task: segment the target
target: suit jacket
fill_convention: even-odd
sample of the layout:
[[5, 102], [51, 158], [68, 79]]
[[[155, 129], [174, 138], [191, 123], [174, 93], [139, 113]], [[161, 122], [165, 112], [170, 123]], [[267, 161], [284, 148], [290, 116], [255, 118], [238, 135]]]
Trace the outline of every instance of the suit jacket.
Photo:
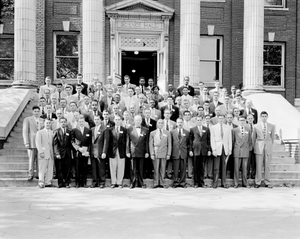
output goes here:
[[184, 119], [183, 122], [183, 126], [182, 127], [186, 130], [190, 132], [190, 130], [196, 126], [196, 124], [190, 120], [188, 123], [187, 125], [187, 123]]
[[[175, 122], [171, 120], [169, 120], [168, 125], [169, 128], [168, 131], [171, 131], [177, 127], [176, 122]], [[165, 118], [164, 121], [164, 127], [163, 127], [166, 131], [167, 129], [167, 123]]]
[[228, 155], [232, 153], [232, 135], [231, 130], [227, 125], [223, 124], [223, 139], [221, 136], [221, 128], [219, 122], [218, 124], [211, 126], [210, 133], [211, 131], [211, 144], [212, 152], [217, 154], [218, 156], [222, 154], [222, 148], [224, 145], [224, 150], [226, 155]]
[[139, 136], [135, 127], [129, 127], [127, 131], [128, 136], [127, 141], [126, 153], [130, 153], [131, 155], [131, 157], [135, 157], [144, 158], [146, 153], [150, 154], [149, 153], [149, 131], [147, 128], [143, 127], [141, 127], [141, 133]]
[[45, 96], [44, 91], [47, 89], [51, 90], [50, 91], [50, 95], [56, 92], [56, 86], [50, 84], [49, 87], [45, 84], [45, 85], [40, 86], [39, 93], [39, 98], [42, 97], [44, 97]]
[[23, 140], [25, 145], [28, 144], [29, 144], [29, 148], [36, 148], [36, 134], [39, 129], [39, 127], [34, 116], [29, 116], [31, 117], [26, 117], [23, 122], [23, 127], [22, 132], [23, 130]]
[[[170, 118], [171, 120], [176, 122], [177, 118], [179, 118], [179, 108], [176, 106], [172, 105], [171, 116]], [[163, 120], [164, 118], [164, 110], [169, 108], [168, 105], [165, 106], [161, 108], [161, 114]]]
[[[214, 112], [215, 114], [215, 108], [216, 108], [214, 103], [215, 102], [211, 101], [210, 106], [209, 108], [210, 112]], [[224, 105], [219, 101], [218, 101], [217, 106]]]
[[136, 85], [134, 84], [129, 83], [128, 86], [125, 84], [123, 84], [123, 88], [126, 92], [127, 94], [128, 88], [133, 88], [135, 91]]
[[[195, 92], [194, 88], [192, 86], [188, 85], [189, 91], [189, 93], [188, 94], [192, 96], [194, 96]], [[182, 86], [184, 85], [180, 86], [177, 90], [179, 96], [180, 96], [184, 93], [182, 93], [184, 86]]]
[[[82, 82], [81, 84], [82, 88], [81, 93], [85, 95], [86, 97], [88, 94], [88, 85], [86, 83]], [[76, 94], [76, 88], [77, 84], [74, 84], [73, 87], [73, 94]]]
[[[252, 108], [251, 107], [252, 116], [253, 114], [254, 119], [253, 123], [256, 124], [257, 124], [258, 116], [257, 110]], [[248, 112], [246, 107], [242, 112], [242, 115], [246, 117], [248, 116], [249, 112], [249, 110]]]
[[71, 130], [69, 130], [66, 126], [65, 133], [64, 135], [63, 132], [62, 128], [58, 128], [58, 129], [54, 131], [53, 141], [54, 151], [55, 156], [60, 155], [62, 159], [66, 157], [71, 158], [71, 151], [72, 147], [71, 138]]
[[87, 151], [90, 152], [91, 145], [92, 141], [92, 131], [89, 129], [85, 127], [84, 126], [83, 135], [81, 132], [79, 128], [76, 128], [72, 129], [72, 139], [71, 137], [72, 144], [74, 148], [77, 152], [76, 153], [80, 155], [82, 154], [78, 151], [78, 147], [87, 147]]
[[267, 123], [267, 127], [266, 138], [264, 139], [263, 131], [263, 127], [261, 122], [253, 126], [253, 133], [252, 137], [253, 137], [252, 143], [253, 141], [254, 153], [257, 154], [263, 154], [263, 152], [264, 148], [265, 148], [267, 155], [272, 155], [273, 148], [273, 144], [275, 139], [275, 127], [273, 124]]
[[[51, 113], [50, 120], [57, 119], [57, 117], [55, 113]], [[47, 114], [46, 113], [42, 115], [41, 118], [46, 119], [47, 118]]]
[[108, 152], [109, 158], [115, 158], [118, 149], [119, 153], [120, 158], [125, 158], [126, 156], [126, 147], [127, 133], [127, 129], [121, 126], [120, 125], [120, 130], [118, 135], [117, 136], [116, 130], [116, 126], [109, 128], [106, 132], [108, 135], [109, 141], [109, 147]]
[[91, 152], [91, 156], [94, 158], [101, 158], [102, 153], [103, 153], [107, 154], [108, 150], [109, 142], [109, 136], [106, 132], [106, 129], [102, 121], [100, 127], [97, 132], [95, 132], [96, 126], [91, 129], [92, 135]]
[[156, 123], [158, 123], [154, 120], [150, 118], [150, 124], [148, 125], [147, 126], [146, 121], [144, 117], [142, 120], [141, 126], [145, 127], [149, 129], [149, 132], [151, 132], [155, 130], [156, 130]]
[[105, 90], [106, 88], [106, 92], [109, 88], [113, 89], [113, 93], [117, 92], [117, 88], [118, 89], [116, 84], [113, 84], [109, 85], [111, 84], [106, 84], [107, 85], [104, 85]]
[[182, 129], [181, 141], [180, 139], [179, 141], [178, 134], [178, 129], [175, 129], [170, 132], [171, 133], [172, 147], [172, 159], [177, 159], [181, 158], [185, 160], [186, 160], [188, 156], [188, 152], [190, 151], [190, 137], [189, 132], [184, 129]]
[[125, 120], [123, 120], [121, 125], [127, 129], [130, 127], [134, 126], [134, 120], [130, 117], [126, 123]]
[[202, 105], [203, 105], [205, 101], [207, 101], [212, 102], [212, 98], [208, 93], [206, 96], [202, 95], [199, 96], [199, 104]]
[[210, 151], [211, 151], [210, 140], [210, 129], [204, 126], [200, 126], [202, 127], [202, 132], [200, 132], [197, 126], [192, 128], [191, 127], [190, 133], [191, 147], [193, 150], [194, 155], [197, 156], [201, 155], [203, 156], [207, 156], [209, 150]]
[[103, 111], [104, 110], [108, 110], [111, 105], [112, 105], [114, 101], [113, 102], [113, 98], [112, 97], [110, 102], [109, 104], [108, 97], [106, 96], [102, 98], [101, 103], [101, 104], [103, 108], [103, 110], [101, 109]]
[[162, 134], [160, 137], [160, 133], [159, 129], [155, 129], [157, 130], [151, 132], [150, 134], [149, 145], [150, 154], [155, 156], [155, 158], [161, 158], [165, 159], [167, 156], [171, 156], [172, 150], [172, 142], [170, 132], [163, 129], [162, 130]]
[[38, 131], [36, 135], [36, 147], [38, 151], [39, 155], [40, 153], [44, 153], [44, 158], [40, 158], [38, 155], [39, 160], [42, 159], [53, 159], [53, 131], [51, 130], [49, 130], [49, 134], [48, 136], [48, 132], [45, 128], [43, 129]]
[[252, 142], [252, 137], [251, 132], [249, 128], [245, 126], [244, 129], [244, 137], [242, 137], [242, 134], [240, 126], [233, 129], [232, 128], [232, 133], [233, 149], [233, 153], [234, 157], [241, 158], [248, 158], [249, 156], [249, 151], [251, 150]]
[[150, 118], [151, 117], [153, 120], [158, 121], [156, 120], [161, 119], [161, 111], [155, 108], [151, 109], [153, 108], [150, 108], [151, 112]]

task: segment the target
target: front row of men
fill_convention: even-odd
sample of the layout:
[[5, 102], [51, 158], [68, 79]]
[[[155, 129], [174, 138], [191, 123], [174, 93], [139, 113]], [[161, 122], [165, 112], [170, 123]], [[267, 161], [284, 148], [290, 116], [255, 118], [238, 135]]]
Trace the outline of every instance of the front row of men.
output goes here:
[[[253, 148], [256, 158], [256, 165], [255, 188], [259, 188], [262, 180], [262, 165], [265, 164], [265, 183], [266, 187], [272, 188], [269, 181], [271, 156], [275, 130], [273, 125], [267, 123], [268, 113], [261, 112], [261, 122], [253, 126], [247, 124], [244, 116], [239, 116], [239, 126], [231, 130], [224, 122], [224, 116], [220, 114], [216, 125], [207, 127], [202, 124], [203, 119], [200, 115], [196, 119], [196, 126], [189, 131], [183, 128], [183, 121], [180, 117], [176, 121], [177, 128], [170, 131], [164, 130], [164, 120], [158, 119], [156, 129], [150, 133], [148, 128], [142, 126], [142, 116], [136, 115], [134, 119], [134, 125], [128, 128], [123, 127], [121, 117], [116, 115], [114, 120], [115, 126], [106, 125], [96, 114], [95, 119], [95, 126], [91, 129], [85, 127], [84, 116], [80, 116], [77, 127], [69, 131], [67, 125], [67, 119], [63, 117], [59, 119], [61, 127], [52, 132], [50, 119], [45, 119], [45, 127], [37, 132], [35, 141], [38, 155], [39, 181], [38, 186], [42, 188], [51, 184], [54, 159], [55, 157], [56, 174], [58, 178], [58, 187], [70, 187], [71, 171], [71, 159], [74, 158], [75, 166], [75, 187], [87, 187], [88, 158], [91, 158], [92, 176], [93, 181], [91, 187], [105, 188], [106, 177], [105, 166], [108, 158], [111, 178], [111, 188], [122, 187], [126, 161], [129, 161], [131, 188], [138, 187], [146, 187], [143, 181], [143, 164], [151, 158], [154, 170], [154, 188], [161, 187], [166, 187], [164, 183], [167, 161], [173, 161], [173, 187], [186, 187], [186, 168], [188, 156], [193, 158], [194, 172], [194, 188], [205, 187], [204, 178], [204, 163], [209, 159], [213, 161], [213, 180], [212, 187], [217, 189], [219, 174], [221, 175], [221, 187], [228, 188], [226, 181], [226, 168], [229, 157], [233, 152], [234, 164], [234, 187], [238, 188], [239, 171], [242, 164], [242, 187], [249, 187], [247, 180], [247, 169], [249, 154]], [[37, 110], [38, 106], [34, 106], [33, 111]]]

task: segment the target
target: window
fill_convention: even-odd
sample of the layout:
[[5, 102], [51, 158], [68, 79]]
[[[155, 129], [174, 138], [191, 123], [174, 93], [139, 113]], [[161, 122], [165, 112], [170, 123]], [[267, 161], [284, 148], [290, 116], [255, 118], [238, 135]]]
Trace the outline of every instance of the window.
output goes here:
[[285, 0], [264, 0], [264, 4], [266, 8], [285, 8]]
[[264, 63], [263, 70], [263, 84], [266, 86], [274, 86], [279, 87], [277, 86], [283, 87], [284, 85], [284, 60], [285, 56], [284, 51], [284, 44], [282, 43], [264, 43], [263, 58]]
[[221, 37], [213, 36], [201, 36], [200, 43], [200, 70], [202, 77], [201, 76], [201, 81], [206, 82], [212, 82], [217, 79], [221, 81], [222, 83], [222, 39]]
[[14, 39], [12, 35], [0, 35], [0, 80], [13, 80], [14, 66]]
[[54, 74], [56, 79], [60, 79], [63, 75], [64, 77], [73, 79], [77, 77], [80, 62], [79, 57], [80, 56], [79, 51], [79, 37], [78, 33], [64, 32], [56, 32], [54, 35]]

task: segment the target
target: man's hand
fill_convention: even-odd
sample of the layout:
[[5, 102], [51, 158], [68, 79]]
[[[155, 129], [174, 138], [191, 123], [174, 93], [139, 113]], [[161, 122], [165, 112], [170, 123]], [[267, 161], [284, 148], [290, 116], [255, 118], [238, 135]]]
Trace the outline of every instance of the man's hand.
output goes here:
[[82, 152], [82, 148], [80, 146], [78, 149], [79, 152]]
[[149, 154], [147, 152], [145, 155], [145, 158], [148, 158], [149, 156]]
[[191, 151], [190, 150], [189, 154], [192, 158], [193, 156], [193, 152]]
[[44, 152], [43, 152], [39, 154], [40, 158], [42, 158], [42, 160], [45, 156]]
[[207, 155], [210, 156], [211, 156], [211, 152], [209, 150]]
[[104, 153], [103, 152], [101, 158], [104, 159], [106, 158], [106, 154]]
[[217, 151], [215, 151], [217, 150], [213, 151], [213, 156], [217, 157]]
[[130, 154], [130, 153], [127, 153], [126, 155], [129, 159], [131, 155]]
[[58, 159], [61, 159], [61, 156], [60, 155], [56, 155], [57, 160]]
[[29, 149], [30, 145], [29, 147], [29, 144], [26, 144], [25, 147], [27, 149]]
[[155, 160], [155, 156], [153, 155], [151, 155], [151, 159], [154, 160]]
[[169, 154], [168, 156], [167, 154], [166, 160], [169, 160], [170, 158]]

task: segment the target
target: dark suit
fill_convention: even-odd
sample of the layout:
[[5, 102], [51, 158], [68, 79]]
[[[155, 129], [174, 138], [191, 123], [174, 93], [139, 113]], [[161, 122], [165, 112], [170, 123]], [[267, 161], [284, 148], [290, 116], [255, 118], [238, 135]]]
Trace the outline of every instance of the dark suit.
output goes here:
[[108, 154], [110, 163], [111, 183], [114, 184], [122, 185], [122, 183], [124, 175], [125, 167], [126, 147], [127, 133], [127, 129], [121, 126], [120, 125], [118, 135], [116, 131], [116, 126], [110, 128], [106, 131], [108, 135], [109, 141], [109, 145]]
[[[176, 106], [172, 105], [171, 110], [171, 116], [170, 118], [171, 120], [176, 122], [177, 118], [179, 118], [179, 108]], [[161, 108], [161, 114], [163, 120], [164, 118], [164, 111], [165, 109], [169, 109], [169, 106], [167, 105]]]
[[[210, 112], [211, 112], [215, 113], [215, 109], [216, 107], [213, 101], [211, 101], [209, 108]], [[223, 103], [222, 103], [219, 101], [218, 100], [217, 107], [221, 105], [223, 105]]]
[[93, 182], [93, 186], [104, 185], [105, 185], [106, 180], [105, 169], [106, 159], [102, 159], [102, 153], [108, 154], [107, 153], [109, 144], [108, 143], [108, 134], [106, 133], [106, 129], [102, 122], [97, 132], [95, 132], [96, 126], [91, 129], [92, 133], [91, 154], [92, 177]]
[[[256, 169], [256, 164], [254, 151], [254, 147], [251, 147], [249, 151], [249, 155], [247, 167], [247, 178], [255, 179]], [[251, 135], [252, 137], [253, 131], [254, 124], [252, 124], [252, 126], [249, 124], [247, 124], [248, 127]]]
[[[188, 94], [192, 96], [196, 95], [195, 94], [195, 91], [193, 87], [189, 85], [188, 84], [189, 93]], [[183, 88], [186, 86], [180, 86], [177, 90], [179, 96], [180, 96], [183, 94], [182, 90], [183, 92]]]
[[[86, 185], [87, 173], [87, 169], [88, 157], [82, 155], [82, 153], [78, 150], [77, 149], [74, 153], [75, 163], [75, 180], [76, 186], [84, 186]], [[79, 146], [80, 147], [87, 147], [87, 152], [90, 152], [90, 148], [92, 139], [92, 134], [91, 130], [85, 127], [84, 126], [83, 135], [80, 130], [81, 129], [75, 128], [72, 131], [72, 143], [74, 148], [76, 148], [75, 145]]]
[[174, 168], [173, 167], [174, 172], [173, 179], [174, 183], [173, 184], [175, 187], [180, 186], [185, 186], [186, 182], [186, 164], [188, 156], [188, 152], [190, 151], [190, 142], [189, 133], [187, 130], [183, 129], [182, 130], [181, 138], [179, 139], [178, 133], [178, 129], [175, 129], [171, 131], [172, 148], [172, 157]]
[[[54, 148], [55, 160], [56, 171], [56, 175], [58, 179], [58, 186], [68, 186], [70, 182], [70, 173], [71, 151], [72, 147], [71, 138], [71, 131], [66, 127], [64, 131], [66, 132], [64, 134], [62, 128], [58, 128], [58, 129], [54, 131], [53, 144]], [[60, 157], [60, 159], [57, 158], [58, 154]]]
[[242, 109], [241, 115], [245, 116], [246, 118], [247, 116], [250, 112], [251, 111], [252, 114], [254, 119], [253, 123], [256, 124], [257, 124], [258, 116], [257, 110], [252, 108], [250, 110], [249, 112], [247, 108], [243, 110]]
[[[50, 120], [57, 119], [57, 117], [55, 113], [51, 113]], [[44, 119], [48, 118], [46, 113], [45, 113], [40, 117]]]
[[204, 186], [204, 160], [208, 155], [209, 150], [211, 153], [210, 138], [210, 131], [208, 127], [202, 126], [200, 128], [201, 132], [199, 131], [199, 127], [197, 126], [192, 128], [191, 127], [190, 134], [191, 146], [194, 156], [194, 184], [198, 186]]
[[[87, 96], [88, 94], [88, 85], [86, 83], [82, 82], [81, 84], [82, 88], [81, 93]], [[77, 92], [76, 93], [76, 88], [77, 84], [74, 84], [73, 87], [73, 93], [71, 94], [76, 94]]]
[[141, 127], [141, 131], [139, 136], [135, 127], [131, 127], [127, 130], [128, 134], [127, 145], [126, 149], [126, 153], [130, 153], [132, 158], [133, 179], [131, 183], [133, 187], [138, 186], [143, 186], [143, 162], [145, 158], [145, 154], [148, 153], [149, 155], [149, 131], [146, 127]]

